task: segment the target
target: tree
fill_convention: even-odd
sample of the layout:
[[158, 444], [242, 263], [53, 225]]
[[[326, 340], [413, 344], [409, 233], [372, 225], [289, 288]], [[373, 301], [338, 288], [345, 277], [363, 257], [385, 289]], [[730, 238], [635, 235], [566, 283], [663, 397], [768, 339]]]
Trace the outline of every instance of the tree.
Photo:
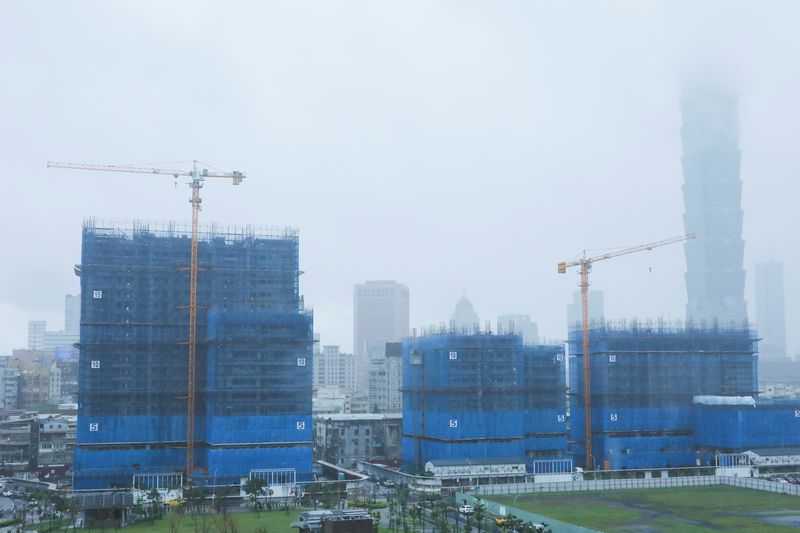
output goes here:
[[[416, 532], [417, 528], [416, 525], [418, 520], [422, 521], [421, 520], [421, 509], [418, 505], [414, 505], [410, 510], [409, 508], [409, 514], [412, 520], [412, 530]], [[423, 526], [424, 529], [424, 523]]]
[[203, 513], [205, 505], [205, 490], [201, 487], [185, 487], [183, 491], [183, 496], [193, 522], [195, 531], [198, 531], [198, 517], [202, 515], [201, 530], [206, 531], [206, 520], [205, 513]]
[[375, 510], [370, 513], [371, 516], [373, 521], [373, 529], [374, 533], [378, 533], [380, 524], [381, 515], [379, 511]]
[[162, 495], [157, 489], [152, 489], [146, 493], [147, 514], [150, 523], [152, 523], [156, 517], [160, 518], [162, 514]]
[[404, 484], [400, 484], [396, 491], [397, 501], [400, 513], [400, 521], [404, 533], [408, 533], [408, 530], [406, 518], [406, 512], [408, 505], [410, 493], [408, 486]]
[[474, 512], [474, 516], [478, 533], [481, 533], [483, 522], [486, 517], [486, 513], [487, 509], [485, 503], [480, 499], [476, 499], [473, 506]]
[[437, 514], [438, 520], [434, 522], [437, 527], [440, 533], [449, 533], [449, 525], [447, 513], [449, 507], [445, 503], [440, 501], [435, 506], [438, 510]]
[[69, 517], [73, 532], [75, 531], [77, 515], [78, 515], [79, 509], [78, 501], [74, 497], [66, 498], [66, 513]]
[[259, 516], [260, 508], [260, 504], [258, 501], [259, 497], [264, 494], [266, 484], [263, 479], [255, 478], [250, 477], [246, 482], [244, 486], [244, 491], [251, 501], [256, 512], [257, 516]]

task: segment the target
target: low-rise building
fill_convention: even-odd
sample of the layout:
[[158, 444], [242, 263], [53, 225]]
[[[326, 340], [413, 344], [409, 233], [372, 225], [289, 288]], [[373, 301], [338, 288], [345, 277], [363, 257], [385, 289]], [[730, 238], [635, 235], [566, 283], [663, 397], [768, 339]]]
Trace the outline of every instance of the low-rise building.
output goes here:
[[3, 466], [3, 473], [7, 475], [17, 472], [26, 471], [37, 466], [36, 459], [38, 448], [38, 427], [35, 423], [36, 419], [36, 413], [25, 413], [21, 415], [10, 416], [8, 420], [0, 421], [0, 462]]
[[0, 421], [0, 462], [3, 472], [8, 475], [18, 472], [45, 469], [49, 473], [61, 473], [72, 464], [72, 454], [75, 445], [76, 427], [76, 417], [54, 414], [38, 414], [33, 411], [11, 416], [6, 420]]
[[494, 483], [505, 483], [524, 482], [526, 473], [526, 463], [514, 457], [508, 458], [440, 459], [428, 461], [425, 465], [425, 470], [437, 478], [441, 479], [443, 486], [456, 485], [476, 485]]
[[339, 414], [317, 415], [315, 421], [315, 454], [318, 459], [347, 468], [355, 468], [358, 461], [373, 461], [393, 464], [399, 461], [401, 454], [401, 430], [402, 416], [399, 412], [389, 414]]
[[375, 528], [373, 519], [367, 511], [354, 509], [355, 510], [327, 510], [305, 511], [300, 513], [299, 520], [292, 523], [291, 527], [296, 528], [302, 533], [373, 533]]
[[[74, 447], [74, 436], [70, 447], [69, 439], [70, 431], [70, 422], [64, 417], [56, 415], [40, 415], [38, 418], [38, 452], [37, 463], [40, 467], [71, 464], [72, 460], [71, 451]], [[74, 435], [74, 425], [71, 433]]]

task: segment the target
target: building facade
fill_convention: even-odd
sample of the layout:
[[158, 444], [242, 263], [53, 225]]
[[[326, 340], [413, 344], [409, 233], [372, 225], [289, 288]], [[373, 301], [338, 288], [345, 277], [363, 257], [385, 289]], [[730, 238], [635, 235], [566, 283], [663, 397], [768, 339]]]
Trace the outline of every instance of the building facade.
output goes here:
[[521, 336], [513, 334], [493, 335], [488, 333], [466, 334], [441, 333], [406, 340], [403, 344], [403, 466], [410, 472], [420, 472], [428, 461], [457, 459], [472, 461], [515, 458], [534, 472], [539, 461], [562, 460], [566, 458], [567, 407], [564, 345], [560, 343], [551, 345], [524, 345]]
[[16, 368], [12, 366], [12, 358], [8, 356], [4, 356], [0, 358], [0, 410], [6, 412], [18, 409], [20, 371]]
[[357, 386], [364, 389], [368, 388], [369, 364], [370, 358], [383, 356], [386, 342], [401, 342], [409, 333], [409, 290], [407, 286], [395, 281], [369, 281], [354, 286], [354, 325], [353, 348], [356, 360]]
[[356, 368], [354, 354], [344, 353], [340, 352], [340, 347], [336, 345], [327, 345], [322, 347], [319, 353], [315, 354], [313, 371], [314, 377], [313, 385], [315, 390], [327, 387], [337, 387], [354, 391], [356, 388]]
[[396, 413], [402, 411], [402, 398], [401, 394], [402, 380], [402, 343], [386, 343], [385, 356], [372, 358], [370, 362], [369, 395], [370, 412], [381, 413]]
[[756, 307], [756, 315], [759, 335], [762, 339], [759, 344], [761, 357], [784, 357], [788, 355], [786, 347], [784, 288], [783, 264], [773, 260], [768, 262], [757, 263], [755, 267]]
[[681, 103], [683, 156], [682, 161], [684, 179], [683, 192], [685, 209], [684, 224], [686, 233], [694, 233], [696, 238], [684, 242], [687, 270], [685, 278], [688, 298], [686, 318], [701, 325], [711, 326], [715, 322], [725, 326], [746, 327], [747, 315], [744, 297], [745, 273], [743, 266], [744, 242], [742, 238], [743, 211], [741, 207], [742, 182], [740, 176], [739, 122], [736, 97], [723, 89], [708, 87], [696, 87], [686, 91]]
[[755, 332], [745, 329], [690, 329], [662, 324], [650, 325], [632, 323], [624, 326], [605, 326], [590, 329], [590, 360], [592, 457], [586, 462], [585, 406], [582, 335], [579, 330], [571, 330], [569, 339], [571, 392], [571, 438], [576, 464], [605, 469], [663, 468], [696, 465], [698, 460], [695, 448], [694, 427], [694, 398], [703, 395], [739, 397], [757, 395], [757, 353]]
[[80, 311], [80, 295], [65, 295], [65, 320], [64, 329], [55, 331], [48, 330], [46, 321], [37, 320], [28, 322], [28, 350], [39, 350], [51, 353], [58, 348], [71, 347], [79, 341]]
[[[186, 470], [188, 359], [187, 355], [189, 282], [190, 229], [176, 224], [104, 223], [89, 220], [84, 224], [81, 263], [76, 269], [82, 283], [77, 442], [74, 470], [76, 488], [101, 488], [130, 485], [134, 474], [170, 475]], [[252, 469], [294, 469], [298, 480], [310, 480], [313, 438], [311, 432], [312, 367], [312, 315], [303, 310], [299, 290], [299, 240], [295, 231], [213, 227], [201, 229], [198, 238], [197, 324], [195, 434], [190, 436], [194, 442], [195, 483], [203, 483], [213, 474], [217, 483], [236, 483]]]
[[337, 414], [319, 415], [315, 417], [315, 449], [317, 459], [347, 468], [355, 469], [358, 461], [377, 462], [395, 464], [399, 463], [401, 452], [401, 426], [402, 416], [399, 412], [385, 414]]

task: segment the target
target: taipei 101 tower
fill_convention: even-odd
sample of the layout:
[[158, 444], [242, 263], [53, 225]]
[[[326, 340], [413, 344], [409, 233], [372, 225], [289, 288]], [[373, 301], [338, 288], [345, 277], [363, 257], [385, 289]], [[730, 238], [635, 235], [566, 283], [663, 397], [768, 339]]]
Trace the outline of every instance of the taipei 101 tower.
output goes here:
[[697, 325], [728, 327], [740, 327], [748, 321], [744, 297], [745, 273], [743, 266], [744, 241], [742, 237], [743, 213], [741, 206], [742, 183], [740, 173], [739, 127], [736, 96], [728, 91], [703, 86], [686, 90], [681, 102], [683, 155], [682, 162], [684, 179], [683, 192], [685, 209], [684, 224], [686, 232], [696, 234], [696, 239], [685, 242], [687, 302], [686, 319]]

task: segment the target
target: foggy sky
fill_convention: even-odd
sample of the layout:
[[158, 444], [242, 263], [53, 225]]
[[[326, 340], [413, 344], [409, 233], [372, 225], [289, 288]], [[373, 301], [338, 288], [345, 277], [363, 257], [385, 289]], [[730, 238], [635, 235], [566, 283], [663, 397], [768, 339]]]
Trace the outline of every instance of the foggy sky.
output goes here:
[[[788, 350], [800, 350], [800, 275], [797, 141], [800, 137], [799, 2], [466, 2], [462, 1], [176, 2], [25, 2], [0, 2], [0, 215], [2, 219], [0, 277], [0, 356], [27, 344], [27, 320], [46, 319], [51, 330], [63, 327], [63, 295], [80, 290], [71, 266], [80, 261], [81, 222], [86, 217], [189, 221], [188, 187], [158, 176], [47, 170], [46, 160], [104, 163], [135, 163], [201, 159], [223, 169], [247, 171], [248, 178], [240, 188], [214, 182], [205, 187], [202, 220], [234, 224], [291, 225], [301, 230], [301, 288], [324, 344], [352, 345], [352, 285], [370, 279], [395, 279], [410, 286], [413, 327], [446, 321], [464, 289], [483, 321], [507, 313], [529, 313], [544, 337], [565, 337], [565, 307], [578, 283], [578, 274], [557, 275], [556, 262], [573, 258], [582, 250], [626, 246], [683, 234], [679, 93], [686, 79], [721, 76], [737, 87], [740, 104], [745, 253], [749, 316], [755, 318], [754, 263], [771, 257], [785, 263]], [[686, 300], [683, 246], [677, 245], [596, 264], [591, 284], [604, 292], [607, 318], [683, 317]]]

